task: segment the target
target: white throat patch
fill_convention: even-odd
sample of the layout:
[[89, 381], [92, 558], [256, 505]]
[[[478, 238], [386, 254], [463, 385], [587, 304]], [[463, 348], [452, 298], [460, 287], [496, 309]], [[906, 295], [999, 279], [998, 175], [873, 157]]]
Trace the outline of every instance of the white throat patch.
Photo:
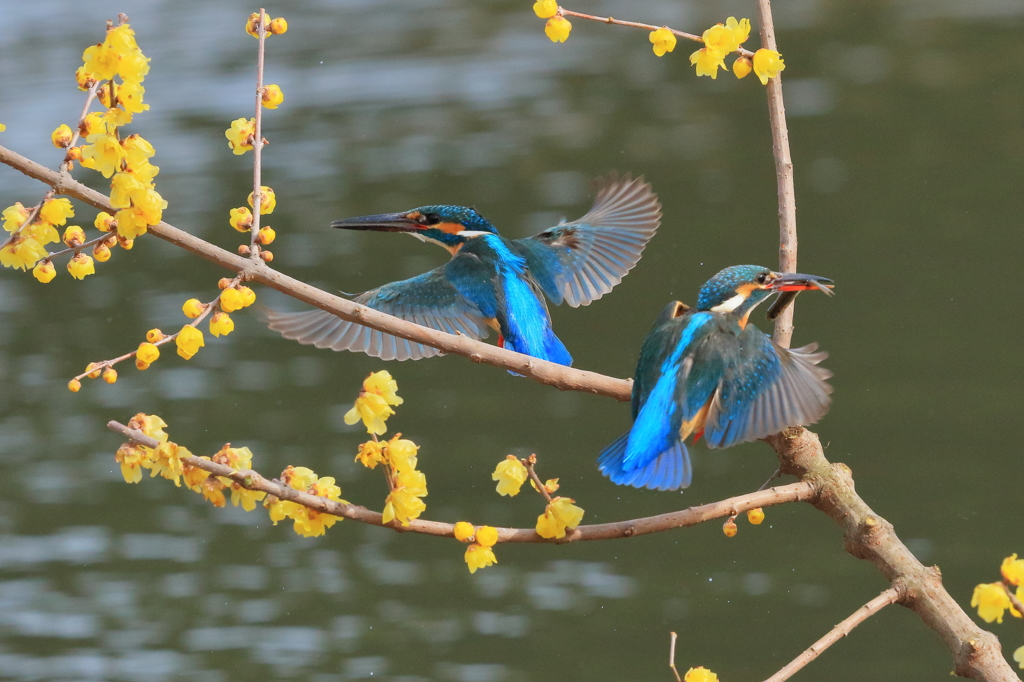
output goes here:
[[730, 313], [734, 311], [747, 300], [747, 297], [742, 294], [736, 294], [736, 295], [720, 304], [711, 308], [710, 311], [718, 313]]

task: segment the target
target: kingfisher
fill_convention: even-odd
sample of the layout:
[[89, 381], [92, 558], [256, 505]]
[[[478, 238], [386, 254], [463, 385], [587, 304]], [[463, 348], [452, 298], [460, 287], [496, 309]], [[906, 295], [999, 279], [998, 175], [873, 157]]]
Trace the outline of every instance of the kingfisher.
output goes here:
[[[357, 303], [426, 327], [479, 340], [488, 337], [491, 329], [498, 331], [498, 346], [568, 367], [573, 357], [553, 331], [545, 297], [555, 305], [584, 306], [608, 293], [635, 265], [660, 223], [661, 206], [650, 185], [640, 178], [612, 174], [598, 181], [595, 200], [590, 211], [576, 221], [559, 224], [531, 237], [511, 240], [501, 236], [493, 225], [473, 208], [451, 205], [429, 205], [398, 213], [362, 216], [331, 222], [333, 228], [403, 233], [444, 247], [451, 255], [449, 262], [422, 275], [385, 285], [353, 297]], [[286, 338], [317, 347], [360, 352], [386, 360], [412, 360], [438, 355], [441, 351], [348, 321], [322, 310], [300, 312], [265, 311], [267, 325]]]
[[774, 272], [762, 266], [740, 265], [723, 269], [701, 287], [695, 310], [676, 300], [663, 310], [642, 344], [632, 388], [632, 428], [602, 451], [597, 463], [601, 472], [617, 484], [659, 490], [673, 490], [688, 487], [693, 475], [685, 439], [692, 435], [694, 443], [703, 435], [709, 448], [726, 448], [738, 443], [760, 439], [791, 426], [810, 424], [822, 418], [829, 408], [832, 388], [826, 381], [833, 373], [817, 365], [828, 356], [813, 344], [795, 349], [784, 348], [747, 321], [754, 308], [777, 292], [780, 296], [767, 313], [772, 320], [802, 291], [819, 290], [832, 295], [833, 280], [812, 275]]

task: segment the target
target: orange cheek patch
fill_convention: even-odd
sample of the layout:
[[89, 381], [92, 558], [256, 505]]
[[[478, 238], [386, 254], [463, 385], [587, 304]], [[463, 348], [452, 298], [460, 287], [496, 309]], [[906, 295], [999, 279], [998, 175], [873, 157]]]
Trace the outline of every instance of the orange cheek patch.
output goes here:
[[460, 223], [441, 222], [431, 227], [433, 227], [449, 234], [457, 234], [465, 229]]

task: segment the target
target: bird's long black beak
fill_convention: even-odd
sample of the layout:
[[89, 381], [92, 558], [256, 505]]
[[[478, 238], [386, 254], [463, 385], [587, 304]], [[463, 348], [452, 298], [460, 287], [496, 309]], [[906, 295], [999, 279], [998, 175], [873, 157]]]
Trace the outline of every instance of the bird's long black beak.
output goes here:
[[831, 290], [834, 286], [833, 280], [819, 276], [795, 273], [784, 273], [778, 274], [771, 284], [771, 290], [779, 292], [797, 292], [809, 290], [819, 290], [830, 296], [835, 293]]
[[333, 228], [393, 232], [418, 232], [423, 230], [424, 226], [412, 218], [406, 213], [393, 213], [389, 214], [380, 214], [363, 216], [334, 221], [329, 225]]

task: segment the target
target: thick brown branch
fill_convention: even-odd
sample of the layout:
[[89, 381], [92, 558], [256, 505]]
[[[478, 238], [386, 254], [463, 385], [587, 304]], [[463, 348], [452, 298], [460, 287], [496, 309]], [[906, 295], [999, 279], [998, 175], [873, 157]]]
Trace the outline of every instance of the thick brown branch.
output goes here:
[[850, 616], [840, 623], [791, 662], [769, 678], [764, 682], [783, 682], [812, 661], [833, 644], [850, 633], [854, 628], [865, 620], [885, 607], [896, 602], [901, 598], [900, 591], [895, 587], [890, 587], [863, 606]]
[[[631, 382], [587, 371], [570, 368], [534, 358], [465, 337], [448, 334], [411, 323], [325, 292], [274, 270], [261, 261], [252, 261], [215, 246], [165, 222], [149, 227], [150, 233], [203, 258], [241, 274], [244, 278], [267, 286], [348, 320], [482, 363], [510, 370], [559, 389], [593, 393], [625, 401], [630, 399]], [[0, 145], [0, 161], [29, 176], [55, 187], [58, 192], [76, 198], [101, 210], [112, 211], [108, 197], [16, 153]]]
[[796, 427], [766, 439], [778, 453], [782, 471], [814, 484], [821, 493], [811, 502], [815, 507], [833, 518], [843, 531], [847, 551], [854, 556], [872, 562], [893, 585], [903, 585], [903, 596], [900, 603], [916, 612], [923, 621], [940, 635], [952, 653], [957, 675], [994, 682], [1020, 682], [1001, 654], [1000, 644], [995, 635], [980, 628], [945, 590], [938, 567], [925, 567], [899, 539], [890, 523], [873, 512], [856, 493], [850, 469], [844, 464], [832, 464], [825, 457], [818, 437], [805, 429]]
[[[498, 528], [498, 542], [560, 544], [569, 542], [613, 539], [637, 536], [698, 524], [702, 522], [759, 507], [775, 505], [787, 502], [812, 500], [816, 494], [813, 484], [799, 482], [666, 514], [611, 523], [582, 526], [568, 532], [565, 537], [557, 540], [542, 538], [532, 529]], [[301, 504], [317, 511], [372, 525], [389, 527], [399, 531], [439, 536], [454, 537], [454, 524], [415, 519], [405, 528], [396, 522], [384, 525], [381, 514], [353, 504], [342, 504], [304, 493], [265, 478], [255, 471], [239, 470], [197, 457], [184, 457], [181, 461], [216, 475], [231, 479], [248, 489], [265, 492], [279, 498]], [[107, 427], [144, 446], [153, 448], [158, 446], [159, 442], [137, 430], [129, 428], [115, 421], [109, 421]]]

